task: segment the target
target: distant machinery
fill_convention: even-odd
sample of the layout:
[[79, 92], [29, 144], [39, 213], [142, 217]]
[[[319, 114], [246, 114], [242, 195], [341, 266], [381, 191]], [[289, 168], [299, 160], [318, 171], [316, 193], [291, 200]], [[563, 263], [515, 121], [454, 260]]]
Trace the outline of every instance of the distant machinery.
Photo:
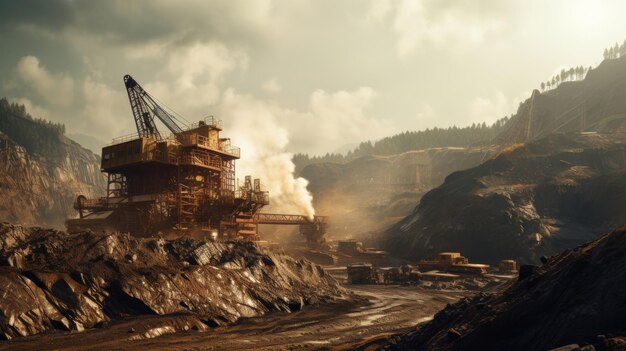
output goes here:
[[[181, 127], [177, 118], [161, 107], [130, 75], [125, 75], [124, 81], [138, 133], [114, 139], [112, 144], [103, 148], [101, 170], [108, 175], [106, 196], [96, 199], [88, 199], [81, 195], [77, 197], [73, 207], [79, 212], [79, 219], [69, 219], [66, 224], [69, 231], [88, 229], [128, 232], [136, 236], [149, 236], [159, 234], [179, 236], [184, 235], [258, 240], [258, 224], [275, 224], [300, 225], [300, 230], [312, 247], [322, 243], [327, 226], [326, 217], [316, 216], [312, 219], [298, 215], [260, 214], [260, 209], [269, 204], [269, 193], [262, 190], [260, 180], [246, 176], [243, 185], [236, 184], [235, 171], [235, 160], [240, 158], [240, 148], [231, 145], [230, 139], [220, 137], [222, 126], [221, 121], [211, 116], [193, 124]], [[161, 121], [171, 132], [170, 136], [164, 137], [155, 125], [155, 119]]]

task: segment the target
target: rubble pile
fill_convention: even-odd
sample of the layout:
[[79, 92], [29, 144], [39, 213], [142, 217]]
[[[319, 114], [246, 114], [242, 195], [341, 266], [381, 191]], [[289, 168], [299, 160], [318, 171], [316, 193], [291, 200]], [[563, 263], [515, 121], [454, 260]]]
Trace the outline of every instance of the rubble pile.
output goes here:
[[542, 266], [526, 266], [520, 280], [486, 293], [480, 293], [472, 298], [465, 298], [437, 313], [432, 321], [412, 332], [391, 340], [386, 349], [399, 350], [547, 350], [568, 345], [572, 346], [568, 350], [580, 347], [586, 350], [625, 350], [626, 345], [623, 341], [626, 334], [626, 237], [626, 226], [596, 240], [554, 256], [545, 258]]
[[156, 238], [138, 239], [125, 234], [84, 232], [70, 234], [60, 231], [0, 224], [0, 340], [55, 330], [81, 331], [87, 328], [106, 326], [109, 322], [129, 316], [187, 314], [203, 324], [192, 326], [197, 330], [228, 324], [241, 318], [258, 316], [271, 311], [292, 311], [301, 309], [304, 305], [331, 301], [344, 295], [344, 290], [337, 285], [336, 281], [319, 267], [305, 260], [297, 260], [283, 254], [265, 251], [248, 242], [213, 242], [182, 238], [171, 240]]

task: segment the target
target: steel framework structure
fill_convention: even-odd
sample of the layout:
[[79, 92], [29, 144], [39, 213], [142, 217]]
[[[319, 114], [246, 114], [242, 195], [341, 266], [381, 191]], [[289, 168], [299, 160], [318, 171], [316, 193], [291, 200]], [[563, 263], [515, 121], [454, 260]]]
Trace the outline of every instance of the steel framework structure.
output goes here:
[[[260, 209], [269, 204], [269, 194], [261, 188], [260, 180], [246, 176], [243, 186], [236, 186], [235, 161], [240, 157], [240, 150], [230, 144], [230, 139], [220, 137], [221, 121], [211, 116], [191, 125], [182, 127], [177, 124], [174, 115], [166, 112], [131, 76], [125, 75], [124, 81], [137, 131], [137, 135], [124, 137], [103, 148], [101, 169], [108, 175], [107, 193], [105, 197], [97, 199], [88, 199], [80, 195], [73, 206], [79, 211], [79, 219], [71, 219], [66, 222], [68, 230], [95, 229], [122, 231], [138, 236], [151, 236], [157, 233], [181, 235], [216, 235], [226, 238], [258, 239], [258, 224], [300, 225], [300, 230], [312, 244], [320, 242], [327, 226], [325, 217], [315, 217], [312, 221], [301, 215], [259, 214]], [[165, 139], [157, 127], [156, 120], [161, 121], [173, 134]]]

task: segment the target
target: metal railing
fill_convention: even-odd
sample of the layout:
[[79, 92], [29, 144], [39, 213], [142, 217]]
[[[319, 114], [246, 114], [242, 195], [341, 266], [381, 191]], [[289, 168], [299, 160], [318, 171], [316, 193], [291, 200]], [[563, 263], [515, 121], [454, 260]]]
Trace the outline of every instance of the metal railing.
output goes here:
[[278, 214], [258, 213], [253, 216], [254, 221], [259, 224], [277, 224], [294, 225], [307, 224], [318, 223], [323, 224], [327, 223], [327, 216], [314, 216], [313, 220], [309, 220], [306, 216], [302, 215], [282, 214]]
[[269, 205], [269, 191], [253, 191], [243, 188], [239, 188], [241, 189], [236, 190], [235, 197], [241, 199], [258, 204]]
[[194, 134], [196, 135], [191, 135], [192, 139], [195, 139], [195, 144], [205, 147], [210, 149], [219, 150], [219, 144], [215, 142], [211, 142], [210, 138], [200, 135]]
[[109, 144], [110, 145], [118, 144], [133, 140], [139, 139], [140, 138], [137, 132], [133, 133], [117, 137], [113, 139], [112, 140]]
[[191, 134], [189, 135], [183, 135], [180, 139], [185, 146], [196, 145], [207, 149], [224, 153], [232, 156], [238, 158], [240, 157], [240, 148], [235, 146], [230, 145], [229, 140], [227, 143], [226, 139], [222, 139], [222, 145], [220, 145], [220, 142], [212, 141], [208, 137], [196, 134]]
[[240, 148], [235, 146], [228, 145], [228, 146], [223, 147], [223, 151], [222, 149], [221, 151], [232, 156], [237, 157], [235, 158], [240, 158]]
[[213, 116], [206, 116], [208, 117], [204, 117], [201, 121], [191, 123], [184, 128], [185, 131], [197, 128], [201, 126], [205, 125], [221, 129], [223, 124], [222, 120], [217, 118]]
[[178, 164], [185, 164], [206, 166], [216, 168], [221, 168], [221, 160], [205, 155], [200, 154], [193, 152], [181, 155], [178, 160]]

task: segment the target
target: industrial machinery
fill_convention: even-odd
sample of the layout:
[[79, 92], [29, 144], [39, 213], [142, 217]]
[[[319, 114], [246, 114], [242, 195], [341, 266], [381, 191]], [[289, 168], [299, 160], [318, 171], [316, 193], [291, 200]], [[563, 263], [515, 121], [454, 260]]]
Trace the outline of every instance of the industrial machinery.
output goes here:
[[[111, 145], [102, 148], [101, 170], [108, 176], [106, 197], [94, 199], [78, 196], [73, 206], [79, 213], [78, 219], [69, 219], [66, 223], [69, 232], [88, 229], [127, 232], [137, 236], [151, 236], [160, 233], [167, 236], [210, 236], [217, 238], [258, 240], [258, 224], [277, 224], [298, 225], [310, 246], [321, 245], [327, 226], [326, 217], [316, 216], [312, 219], [299, 215], [260, 214], [259, 210], [269, 204], [269, 193], [262, 190], [260, 180], [246, 176], [242, 185], [238, 184], [235, 177], [235, 162], [240, 156], [240, 149], [230, 144], [230, 139], [221, 137], [222, 126], [221, 121], [211, 116], [192, 124], [184, 124], [172, 114], [168, 112], [130, 76], [126, 74], [124, 81], [138, 133], [114, 139]], [[156, 124], [157, 119], [172, 133], [168, 136], [161, 134]]]

